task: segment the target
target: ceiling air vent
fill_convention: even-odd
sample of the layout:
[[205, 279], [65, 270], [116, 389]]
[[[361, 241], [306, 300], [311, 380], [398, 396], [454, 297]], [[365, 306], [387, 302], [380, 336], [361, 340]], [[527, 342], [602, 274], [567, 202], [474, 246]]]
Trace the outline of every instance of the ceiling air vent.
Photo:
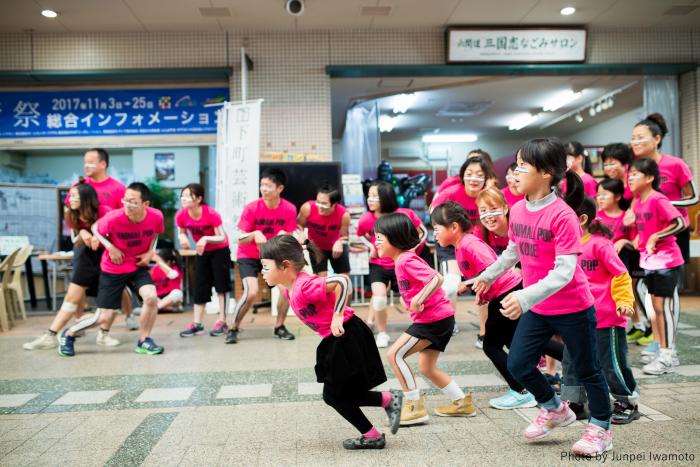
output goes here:
[[461, 102], [448, 104], [441, 109], [436, 114], [437, 117], [467, 117], [479, 115], [492, 106], [495, 103], [492, 101], [476, 101], [472, 102]]

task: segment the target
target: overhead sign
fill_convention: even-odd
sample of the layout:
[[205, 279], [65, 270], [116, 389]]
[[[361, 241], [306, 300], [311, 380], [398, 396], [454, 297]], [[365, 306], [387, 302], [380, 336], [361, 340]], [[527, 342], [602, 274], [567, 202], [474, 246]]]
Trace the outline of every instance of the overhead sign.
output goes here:
[[447, 30], [448, 54], [447, 59], [448, 63], [481, 62], [584, 62], [586, 54], [586, 30], [578, 28], [563, 29], [552, 28], [464, 28], [455, 27]]
[[206, 106], [228, 100], [229, 88], [194, 88], [60, 91], [14, 92], [0, 92], [0, 138], [40, 138], [63, 137], [155, 135], [170, 134], [196, 134], [217, 133], [216, 106]]

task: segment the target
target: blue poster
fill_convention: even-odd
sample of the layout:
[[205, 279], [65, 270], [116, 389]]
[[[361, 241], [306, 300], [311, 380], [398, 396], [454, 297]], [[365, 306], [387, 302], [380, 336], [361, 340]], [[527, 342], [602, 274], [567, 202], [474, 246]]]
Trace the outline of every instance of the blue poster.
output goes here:
[[64, 91], [16, 92], [0, 92], [0, 138], [34, 138], [90, 136], [120, 136], [178, 134], [205, 134], [216, 133], [216, 111], [220, 106], [210, 105], [225, 102], [229, 97], [229, 88], [194, 88]]

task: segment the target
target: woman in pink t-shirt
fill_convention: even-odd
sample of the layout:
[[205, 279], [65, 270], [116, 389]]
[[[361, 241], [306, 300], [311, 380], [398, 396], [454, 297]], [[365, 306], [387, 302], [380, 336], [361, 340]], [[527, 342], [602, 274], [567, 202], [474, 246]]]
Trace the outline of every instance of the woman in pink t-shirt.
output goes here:
[[658, 113], [652, 113], [633, 127], [630, 144], [636, 158], [648, 158], [653, 160], [658, 164], [659, 178], [659, 189], [683, 215], [686, 227], [675, 235], [676, 241], [680, 248], [685, 263], [689, 263], [690, 253], [689, 241], [690, 237], [689, 227], [690, 223], [686, 208], [698, 203], [698, 192], [694, 184], [692, 172], [686, 163], [680, 158], [661, 153], [660, 149], [662, 145], [663, 139], [668, 132], [668, 127], [662, 115]]
[[[477, 293], [484, 294], [495, 280], [520, 261], [524, 288], [509, 294], [501, 300], [503, 315], [510, 319], [520, 318], [508, 357], [508, 370], [535, 398], [542, 407], [539, 414], [524, 432], [525, 439], [534, 440], [548, 436], [555, 427], [568, 425], [576, 421], [576, 414], [556, 395], [544, 376], [537, 368], [544, 346], [554, 334], [559, 334], [572, 358], [574, 370], [586, 389], [591, 417], [582, 438], [572, 446], [572, 452], [582, 455], [595, 455], [609, 450], [613, 444], [610, 426], [611, 411], [607, 385], [598, 362], [595, 336], [596, 322], [594, 302], [585, 274], [577, 262], [581, 247], [580, 240], [581, 234], [578, 218], [572, 207], [578, 208], [584, 199], [583, 183], [578, 175], [566, 167], [566, 148], [555, 138], [539, 138], [525, 142], [517, 153], [516, 186], [527, 198], [511, 209], [509, 230], [510, 244], [498, 260], [479, 275], [473, 287]], [[565, 176], [567, 181], [566, 201], [560, 197], [556, 188]]]
[[655, 340], [659, 345], [659, 352], [642, 368], [645, 373], [654, 375], [674, 372], [673, 352], [680, 310], [679, 308], [678, 283], [684, 262], [680, 249], [674, 238], [675, 234], [686, 228], [683, 216], [659, 190], [660, 175], [657, 163], [651, 158], [636, 159], [630, 168], [629, 181], [634, 197], [631, 209], [634, 215], [625, 215], [625, 224], [633, 223], [638, 234], [635, 241], [640, 254], [640, 265], [645, 271], [644, 281], [651, 297], [654, 313], [650, 316]]
[[395, 342], [388, 351], [388, 359], [404, 392], [405, 404], [401, 414], [401, 425], [411, 425], [426, 422], [428, 418], [424, 397], [420, 394], [415, 378], [405, 360], [408, 355], [419, 353], [418, 362], [420, 371], [438, 387], [448, 399], [449, 405], [437, 407], [434, 413], [439, 416], [476, 416], [471, 393], [465, 395], [460, 386], [447, 374], [436, 366], [440, 353], [444, 351], [452, 336], [455, 323], [454, 310], [441, 287], [442, 277], [413, 251], [420, 240], [410, 219], [400, 214], [389, 214], [380, 218], [375, 226], [377, 248], [379, 256], [391, 258], [394, 262], [401, 300], [409, 310], [412, 324]]
[[427, 260], [431, 258], [428, 249], [424, 247], [427, 231], [422, 222], [412, 210], [398, 207], [398, 202], [393, 186], [385, 181], [374, 181], [368, 189], [367, 204], [369, 212], [364, 213], [360, 218], [357, 225], [356, 234], [370, 251], [369, 268], [369, 276], [372, 292], [372, 296], [367, 319], [367, 324], [371, 326], [376, 318], [377, 330], [376, 343], [379, 348], [386, 348], [390, 341], [390, 337], [386, 331], [387, 315], [386, 309], [388, 286], [398, 293], [393, 259], [386, 257], [378, 257], [375, 241], [375, 224], [382, 216], [392, 213], [399, 213], [409, 217], [421, 240], [416, 249]]
[[217, 336], [226, 334], [228, 330], [226, 323], [226, 296], [231, 290], [231, 254], [226, 233], [223, 228], [221, 216], [214, 208], [203, 202], [204, 190], [201, 184], [191, 183], [181, 190], [181, 200], [182, 208], [176, 213], [175, 218], [179, 233], [178, 237], [181, 248], [189, 251], [191, 247], [188, 232], [194, 241], [196, 253], [194, 264], [194, 311], [193, 322], [184, 330], [180, 332], [180, 337], [191, 337], [204, 333], [203, 319], [205, 306], [211, 299], [211, 289], [214, 288], [218, 297], [218, 319], [210, 331], [210, 336]]
[[[306, 264], [302, 247], [293, 236], [284, 234], [271, 238], [260, 246], [260, 256], [263, 278], [270, 287], [281, 286], [290, 306], [301, 321], [320, 336], [322, 340], [317, 349], [315, 370], [317, 381], [323, 384], [323, 400], [332, 407], [361, 433], [360, 437], [343, 441], [344, 449], [381, 449], [385, 447], [385, 437], [364, 415], [360, 407], [384, 407], [389, 419], [390, 431], [394, 434], [398, 431], [403, 397], [401, 391], [371, 391], [374, 387], [386, 381], [386, 375], [371, 331], [365, 323], [354, 314], [354, 310], [346, 305], [351, 286], [348, 277], [341, 275], [322, 277], [302, 272]], [[312, 251], [316, 248], [310, 244], [306, 247]]]

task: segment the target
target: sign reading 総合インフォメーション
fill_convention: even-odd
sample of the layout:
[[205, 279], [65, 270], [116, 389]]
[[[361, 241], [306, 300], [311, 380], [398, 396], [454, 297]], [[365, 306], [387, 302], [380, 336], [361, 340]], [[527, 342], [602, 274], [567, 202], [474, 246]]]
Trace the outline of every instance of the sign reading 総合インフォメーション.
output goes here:
[[526, 62], [530, 63], [563, 62], [581, 62], [585, 61], [586, 43], [586, 30], [581, 28], [465, 28], [456, 27], [447, 29], [447, 63], [484, 62]]
[[177, 134], [213, 134], [217, 132], [216, 113], [218, 106], [206, 106], [228, 100], [229, 88], [183, 88], [57, 91], [0, 92], [0, 138], [41, 138], [95, 136], [123, 136]]

